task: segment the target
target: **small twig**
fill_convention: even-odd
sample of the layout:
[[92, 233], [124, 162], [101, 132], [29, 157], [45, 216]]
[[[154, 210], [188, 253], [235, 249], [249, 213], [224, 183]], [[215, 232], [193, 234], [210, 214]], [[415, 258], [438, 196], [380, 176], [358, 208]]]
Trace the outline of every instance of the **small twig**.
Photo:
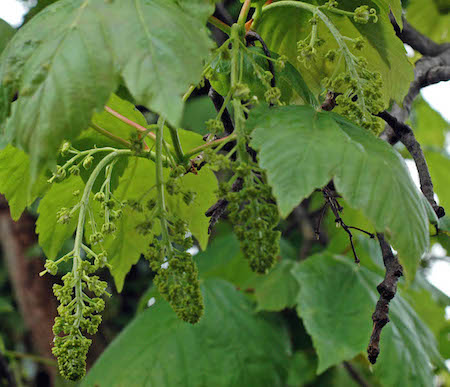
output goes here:
[[351, 377], [359, 386], [364, 387], [368, 387], [370, 386], [363, 378], [360, 374], [349, 362], [345, 361], [343, 363], [344, 367], [347, 371]]
[[335, 192], [333, 192], [328, 186], [322, 189], [325, 200], [330, 207], [335, 217], [335, 221], [339, 226], [343, 228], [346, 233], [348, 234], [351, 247], [354, 256], [355, 262], [359, 265], [360, 261], [357, 255], [356, 250], [354, 245], [353, 236], [351, 229], [354, 229], [364, 233], [372, 238], [376, 237], [371, 233], [360, 228], [351, 226], [347, 226], [339, 214], [344, 210], [337, 200], [337, 196]]
[[380, 297], [376, 305], [372, 318], [374, 325], [367, 351], [369, 361], [374, 365], [380, 352], [379, 343], [382, 329], [389, 321], [389, 304], [396, 294], [398, 280], [403, 274], [403, 268], [394, 255], [390, 246], [385, 239], [383, 233], [378, 233], [377, 236], [381, 249], [386, 272], [384, 280], [377, 286], [377, 290], [380, 295]]
[[387, 112], [383, 111], [376, 115], [380, 117], [392, 128], [396, 136], [405, 146], [413, 158], [418, 171], [420, 182], [420, 187], [422, 192], [432, 207], [439, 219], [445, 215], [445, 209], [437, 204], [434, 198], [434, 190], [432, 181], [424, 154], [420, 145], [416, 139], [412, 130], [409, 126], [401, 122]]
[[[246, 33], [245, 37], [247, 44], [252, 44], [256, 41], [258, 41], [262, 46], [265, 55], [269, 58], [271, 58], [271, 54], [269, 49], [268, 48], [268, 47], [260, 35], [255, 32], [250, 30]], [[276, 86], [276, 82], [274, 65], [272, 61], [272, 60], [267, 59], [269, 70], [272, 75], [271, 83], [271, 87], [275, 87]]]
[[[414, 30], [406, 23], [405, 27], [402, 33], [409, 30], [415, 37], [406, 39], [403, 35], [399, 37], [405, 42], [409, 44], [414, 48], [421, 52], [425, 53], [429, 56], [424, 56], [416, 62], [414, 73], [414, 80], [411, 84], [408, 92], [402, 102], [402, 108], [395, 104], [391, 110], [391, 114], [401, 122], [405, 122], [409, 117], [414, 99], [418, 96], [422, 88], [436, 83], [450, 79], [450, 43], [446, 43], [440, 45], [423, 36]], [[392, 145], [396, 144], [399, 140], [390, 126], [386, 125], [384, 132], [379, 136]], [[427, 51], [425, 47], [435, 47]], [[394, 24], [394, 28], [400, 28]]]
[[317, 240], [319, 240], [321, 232], [320, 231], [322, 222], [325, 214], [328, 207], [328, 202], [326, 202], [324, 206], [320, 209], [320, 213], [319, 218], [317, 222], [316, 226], [314, 230], [315, 235]]
[[[226, 210], [229, 203], [227, 199], [221, 199], [218, 201], [205, 212], [205, 216], [210, 217], [210, 221], [208, 229], [208, 233], [210, 234], [217, 221], [222, 217]], [[243, 185], [243, 179], [238, 177], [234, 183], [233, 183], [231, 191], [234, 192], [238, 192], [242, 189]]]
[[375, 237], [375, 235], [367, 231], [357, 227], [352, 226], [348, 226], [349, 229], [354, 229], [363, 233], [367, 235], [372, 239], [376, 238]]

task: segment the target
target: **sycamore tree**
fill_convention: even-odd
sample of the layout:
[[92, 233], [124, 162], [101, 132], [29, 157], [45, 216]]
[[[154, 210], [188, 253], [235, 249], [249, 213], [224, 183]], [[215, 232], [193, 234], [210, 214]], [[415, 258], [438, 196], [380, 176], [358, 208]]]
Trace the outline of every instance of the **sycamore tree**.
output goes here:
[[[0, 23], [0, 191], [7, 200], [11, 218], [21, 224], [28, 215], [38, 236], [37, 244], [0, 235], [16, 300], [29, 331], [37, 331], [36, 302], [49, 305], [54, 337], [32, 336], [52, 350], [60, 375], [83, 386], [352, 386], [428, 386], [450, 382], [445, 360], [450, 357], [449, 326], [444, 311], [450, 299], [426, 280], [426, 269], [436, 260], [434, 244], [450, 249], [450, 219], [444, 212], [450, 201], [450, 157], [446, 143], [448, 124], [418, 96], [422, 87], [450, 79], [449, 4], [444, 0], [278, 0], [232, 0], [63, 0], [38, 2], [17, 32], [4, 22]], [[21, 383], [19, 353], [6, 327], [0, 349], [0, 379], [7, 384]], [[25, 280], [17, 267], [26, 254], [39, 257], [39, 271]], [[141, 299], [126, 311], [117, 308], [117, 302], [130, 302], [129, 289], [139, 283], [146, 283], [135, 296]], [[53, 289], [54, 298], [27, 291], [27, 282]], [[107, 339], [100, 357], [88, 354], [100, 336]], [[405, 160], [412, 160], [418, 170], [420, 188], [413, 182]], [[0, 313], [13, 313], [7, 294], [0, 299]], [[414, 56], [407, 57], [404, 42], [414, 50]], [[9, 215], [3, 204], [0, 223]], [[120, 316], [126, 323], [116, 326]]]

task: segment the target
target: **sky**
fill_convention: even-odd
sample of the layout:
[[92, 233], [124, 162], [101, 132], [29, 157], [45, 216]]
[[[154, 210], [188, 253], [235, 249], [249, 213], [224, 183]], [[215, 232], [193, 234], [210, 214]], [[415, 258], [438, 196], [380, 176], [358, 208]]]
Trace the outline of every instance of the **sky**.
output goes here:
[[[425, 100], [449, 122], [450, 122], [450, 81], [444, 82], [424, 88], [421, 93]], [[26, 7], [20, 2], [16, 0], [0, 0], [0, 17], [15, 27], [19, 26], [22, 22], [23, 16], [26, 12]], [[432, 283], [450, 296], [450, 262], [438, 261], [433, 266], [430, 271], [429, 278]], [[443, 249], [435, 248], [433, 254], [443, 257], [447, 254]], [[415, 166], [410, 165], [410, 170], [416, 183], [418, 179], [415, 175]]]

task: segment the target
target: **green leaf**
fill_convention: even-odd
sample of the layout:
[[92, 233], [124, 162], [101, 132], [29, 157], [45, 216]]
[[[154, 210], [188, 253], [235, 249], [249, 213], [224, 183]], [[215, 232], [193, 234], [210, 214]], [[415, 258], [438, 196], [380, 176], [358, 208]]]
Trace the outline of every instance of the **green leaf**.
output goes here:
[[[301, 263], [293, 272], [301, 285], [299, 294], [297, 311], [302, 318], [307, 331], [311, 336], [319, 358], [318, 373], [322, 372], [331, 366], [352, 358], [361, 353], [365, 353], [372, 329], [371, 316], [379, 296], [376, 289], [382, 278], [363, 267], [359, 267], [347, 258], [326, 254], [316, 255]], [[437, 350], [435, 338], [407, 302], [398, 293], [390, 304], [389, 313], [390, 321], [383, 330], [381, 338], [381, 352], [375, 368], [375, 373], [385, 386], [411, 385], [418, 386], [428, 386], [433, 384], [432, 364], [442, 366], [443, 362]]]
[[[92, 118], [92, 123], [108, 131], [113, 134], [122, 138], [128, 140], [133, 133], [136, 133], [137, 130], [124, 122], [104, 109], [101, 113], [96, 113]], [[120, 98], [116, 94], [112, 94], [106, 104], [110, 108], [121, 115], [145, 128], [147, 125], [146, 119], [142, 114], [132, 103]], [[120, 147], [120, 144], [115, 143], [115, 145]]]
[[[105, 235], [103, 246], [108, 255], [108, 262], [111, 266], [110, 272], [114, 279], [117, 291], [120, 293], [123, 288], [125, 278], [132, 266], [137, 263], [141, 255], [147, 250], [149, 243], [148, 237], [138, 232], [136, 228], [140, 224], [147, 220], [145, 215], [133, 210], [127, 206], [123, 210], [121, 218], [115, 222], [118, 230], [112, 235]], [[119, 182], [118, 189], [114, 191], [114, 196], [120, 200], [137, 199], [145, 193], [146, 189], [142, 188], [148, 178], [146, 175], [153, 176], [151, 171], [147, 170], [148, 164], [139, 159], [134, 159], [129, 165]], [[154, 170], [154, 165], [150, 165]]]
[[291, 271], [297, 264], [296, 262], [285, 260], [281, 260], [269, 273], [263, 276], [257, 276], [252, 282], [257, 303], [257, 310], [274, 311], [280, 311], [288, 307], [292, 307], [296, 304], [299, 291], [299, 285]]
[[450, 131], [450, 124], [422, 98], [420, 96], [414, 100], [412, 111], [410, 117], [410, 122], [411, 126], [414, 130], [415, 137], [422, 147], [431, 146], [436, 146], [440, 148], [444, 148], [446, 134]]
[[[36, 225], [36, 231], [39, 236], [39, 244], [42, 248], [47, 258], [52, 260], [56, 259], [58, 253], [66, 240], [72, 236], [76, 228], [78, 219], [78, 211], [75, 212], [70, 220], [68, 224], [63, 224], [57, 223], [57, 213], [63, 208], [71, 209], [80, 202], [85, 184], [79, 176], [71, 176], [60, 183], [54, 183], [39, 204], [38, 210], [39, 216]], [[74, 196], [74, 192], [79, 194]]]
[[233, 233], [226, 233], [215, 238], [206, 251], [198, 253], [194, 258], [198, 266], [200, 279], [219, 278], [234, 284], [237, 287], [244, 290], [251, 286], [252, 280], [256, 275], [252, 272], [242, 254], [239, 243], [236, 237]]
[[170, 210], [177, 214], [188, 222], [188, 226], [191, 232], [197, 239], [202, 250], [206, 249], [208, 242], [209, 236], [208, 232], [209, 220], [204, 214], [217, 200], [216, 192], [218, 188], [217, 179], [209, 167], [203, 167], [197, 175], [190, 173], [186, 175], [182, 178], [182, 185], [183, 189], [194, 192], [196, 196], [194, 202], [189, 205], [185, 203], [180, 195], [173, 196], [167, 195], [167, 202]]
[[116, 222], [117, 230], [115, 234], [106, 236], [103, 245], [108, 254], [108, 262], [112, 267], [110, 270], [115, 282], [116, 288], [119, 293], [122, 291], [125, 279], [132, 266], [137, 263], [141, 254], [145, 252], [149, 245], [149, 238], [137, 232], [136, 228], [137, 220], [141, 217], [137, 213], [129, 208], [124, 208], [121, 218]]
[[425, 152], [425, 156], [433, 183], [435, 192], [439, 199], [439, 204], [444, 207], [447, 211], [450, 211], [450, 173], [449, 175], [450, 167], [450, 156], [442, 153], [427, 151], [429, 152]]
[[194, 326], [179, 320], [166, 302], [158, 302], [139, 315], [113, 342], [100, 357], [81, 385], [86, 386], [101, 385], [114, 386], [131, 385], [136, 387], [150, 385], [161, 387], [184, 386], [284, 386], [287, 373], [287, 367], [290, 345], [286, 329], [278, 320], [268, 319], [254, 314], [251, 303], [228, 283], [223, 281], [211, 280], [205, 282], [202, 286], [205, 302], [205, 314], [201, 321]]
[[306, 384], [311, 383], [316, 377], [317, 361], [317, 357], [306, 351], [299, 351], [294, 353], [294, 354], [290, 360], [289, 371], [287, 383], [290, 386], [302, 386]]
[[15, 33], [15, 29], [2, 19], [0, 19], [0, 53], [2, 52], [14, 34]]
[[[147, 106], [165, 117], [171, 123], [177, 127], [181, 119], [183, 107], [182, 97], [189, 85], [198, 83], [203, 69], [203, 61], [207, 56], [212, 45], [205, 24], [207, 14], [213, 9], [208, 1], [196, 0], [192, 5], [197, 8], [190, 10], [188, 1], [164, 0], [147, 1], [139, 0], [137, 1], [116, 1], [109, 5], [104, 5], [102, 11], [103, 20], [107, 21], [106, 25], [110, 38], [110, 43], [116, 56], [121, 73], [127, 87], [135, 98], [137, 103]], [[194, 16], [195, 9], [201, 12]]]
[[260, 166], [266, 169], [269, 183], [272, 187], [280, 209], [281, 214], [284, 218], [304, 199], [316, 189], [325, 186], [332, 178], [337, 190], [351, 207], [362, 210], [365, 215], [374, 225], [377, 231], [387, 233], [390, 241], [399, 254], [400, 259], [408, 275], [408, 279], [412, 280], [422, 254], [427, 250], [429, 243], [428, 220], [421, 193], [416, 188], [400, 155], [387, 144], [370, 133], [338, 115], [330, 112], [316, 112], [313, 108], [306, 106], [290, 106], [278, 108], [259, 110], [251, 113], [250, 129], [254, 128], [252, 146], [259, 151]]
[[438, 239], [439, 243], [443, 246], [444, 249], [446, 249], [448, 254], [450, 253], [450, 216], [446, 214], [446, 216], [440, 219], [439, 220], [439, 230]]
[[49, 188], [45, 176], [41, 175], [31, 188], [29, 185], [30, 177], [30, 159], [28, 155], [22, 151], [10, 145], [0, 152], [0, 193], [4, 194], [8, 202], [13, 220], [18, 220], [25, 208], [30, 205]]
[[444, 43], [448, 42], [450, 35], [449, 27], [450, 23], [450, 14], [448, 11], [448, 2], [444, 1], [441, 9], [439, 0], [431, 0], [426, 2], [426, 4], [421, 0], [409, 0], [406, 9], [406, 18], [411, 25], [420, 32], [438, 43]]
[[216, 118], [217, 114], [213, 104], [208, 96], [199, 96], [188, 101], [185, 108], [183, 118], [181, 125], [183, 128], [188, 129], [199, 134], [204, 135], [208, 133], [205, 123], [207, 120]]
[[94, 110], [101, 111], [110, 94], [116, 88], [117, 76], [107, 38], [100, 22], [96, 2], [84, 0], [62, 0], [48, 7], [17, 32], [3, 53], [0, 68], [0, 79], [4, 90], [0, 122], [5, 119], [13, 93], [19, 92], [19, 99], [12, 104], [11, 115], [4, 126], [7, 137], [30, 154], [33, 174], [44, 162], [55, 160], [56, 151], [63, 139], [74, 139], [83, 129], [87, 129]]
[[[377, 23], [369, 23], [365, 25], [359, 25], [347, 16], [341, 16], [327, 12], [326, 13], [341, 35], [354, 39], [362, 36], [367, 43], [361, 51], [354, 50], [350, 44], [349, 49], [357, 56], [362, 56], [367, 59], [369, 70], [380, 72], [383, 80], [383, 91], [385, 104], [388, 105], [390, 98], [401, 102], [408, 89], [410, 83], [413, 79], [412, 67], [408, 60], [403, 44], [396, 36], [389, 19], [387, 10], [390, 4], [398, 17], [400, 8], [398, 0], [388, 2], [384, 0], [377, 0], [371, 7], [378, 8], [379, 19]], [[297, 42], [307, 37], [311, 31], [309, 20], [312, 16], [311, 12], [292, 6], [286, 6], [270, 9], [263, 13], [261, 18], [256, 27], [257, 31], [265, 41], [271, 51], [287, 56], [289, 60], [301, 73], [311, 90], [317, 93], [322, 91], [321, 80], [332, 75], [336, 67], [325, 61], [324, 56], [330, 49], [339, 49], [334, 37], [321, 21], [318, 26], [318, 36], [326, 42], [318, 49], [318, 59], [309, 69], [297, 60]], [[339, 1], [339, 8], [349, 11], [355, 10], [355, 2], [351, 0]], [[323, 4], [326, 0], [322, 0], [318, 3]]]
[[196, 17], [200, 17], [203, 22], [206, 23], [208, 17], [214, 13], [215, 8], [215, 4], [221, 0], [174, 0], [176, 4], [178, 4], [183, 10], [191, 15]]
[[[18, 31], [2, 55], [0, 70], [0, 123], [9, 116], [4, 126], [6, 141], [12, 141], [30, 153], [34, 173], [45, 163], [54, 161], [57, 148], [63, 139], [72, 140], [87, 128], [94, 112], [103, 111], [103, 106], [116, 87], [120, 75], [137, 103], [144, 105], [165, 117], [170, 123], [177, 125], [181, 119], [183, 106], [182, 96], [190, 84], [197, 84], [200, 80], [204, 60], [208, 55], [211, 43], [204, 21], [206, 10], [195, 16], [185, 10], [188, 3], [163, 0], [106, 2], [101, 0], [62, 0], [47, 7]], [[198, 0], [197, 5], [203, 9], [211, 9], [209, 2], [204, 4]], [[11, 105], [12, 96], [18, 91], [19, 99]]]

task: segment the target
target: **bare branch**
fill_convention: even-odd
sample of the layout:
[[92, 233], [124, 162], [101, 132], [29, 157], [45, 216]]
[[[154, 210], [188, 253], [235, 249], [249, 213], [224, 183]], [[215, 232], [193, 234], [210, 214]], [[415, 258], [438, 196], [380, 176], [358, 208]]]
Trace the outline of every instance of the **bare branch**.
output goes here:
[[428, 201], [439, 218], [443, 217], [445, 214], [444, 208], [438, 205], [434, 199], [434, 190], [432, 181], [424, 154], [420, 145], [416, 139], [412, 130], [409, 126], [401, 122], [387, 112], [383, 111], [376, 115], [380, 117], [393, 129], [395, 135], [405, 146], [413, 158], [417, 168], [419, 175], [421, 191]]
[[385, 239], [383, 233], [378, 233], [377, 236], [382, 252], [384, 265], [386, 269], [385, 279], [377, 287], [380, 297], [376, 305], [372, 318], [374, 324], [372, 333], [367, 351], [369, 361], [374, 365], [380, 352], [379, 344], [382, 328], [390, 321], [388, 316], [389, 310], [389, 304], [396, 294], [398, 280], [403, 274], [403, 268], [394, 255], [390, 246]]
[[[439, 45], [415, 30], [404, 20], [404, 29], [399, 33], [399, 27], [391, 14], [391, 20], [398, 35], [405, 43], [409, 44], [420, 52], [426, 55], [417, 61], [414, 72], [414, 80], [411, 84], [408, 92], [403, 101], [402, 108], [395, 104], [391, 110], [391, 114], [401, 122], [405, 122], [409, 116], [412, 108], [412, 104], [422, 88], [442, 81], [446, 81], [450, 79], [450, 43], [447, 43]], [[380, 137], [392, 145], [396, 144], [399, 140], [394, 131], [390, 126], [387, 125]]]

